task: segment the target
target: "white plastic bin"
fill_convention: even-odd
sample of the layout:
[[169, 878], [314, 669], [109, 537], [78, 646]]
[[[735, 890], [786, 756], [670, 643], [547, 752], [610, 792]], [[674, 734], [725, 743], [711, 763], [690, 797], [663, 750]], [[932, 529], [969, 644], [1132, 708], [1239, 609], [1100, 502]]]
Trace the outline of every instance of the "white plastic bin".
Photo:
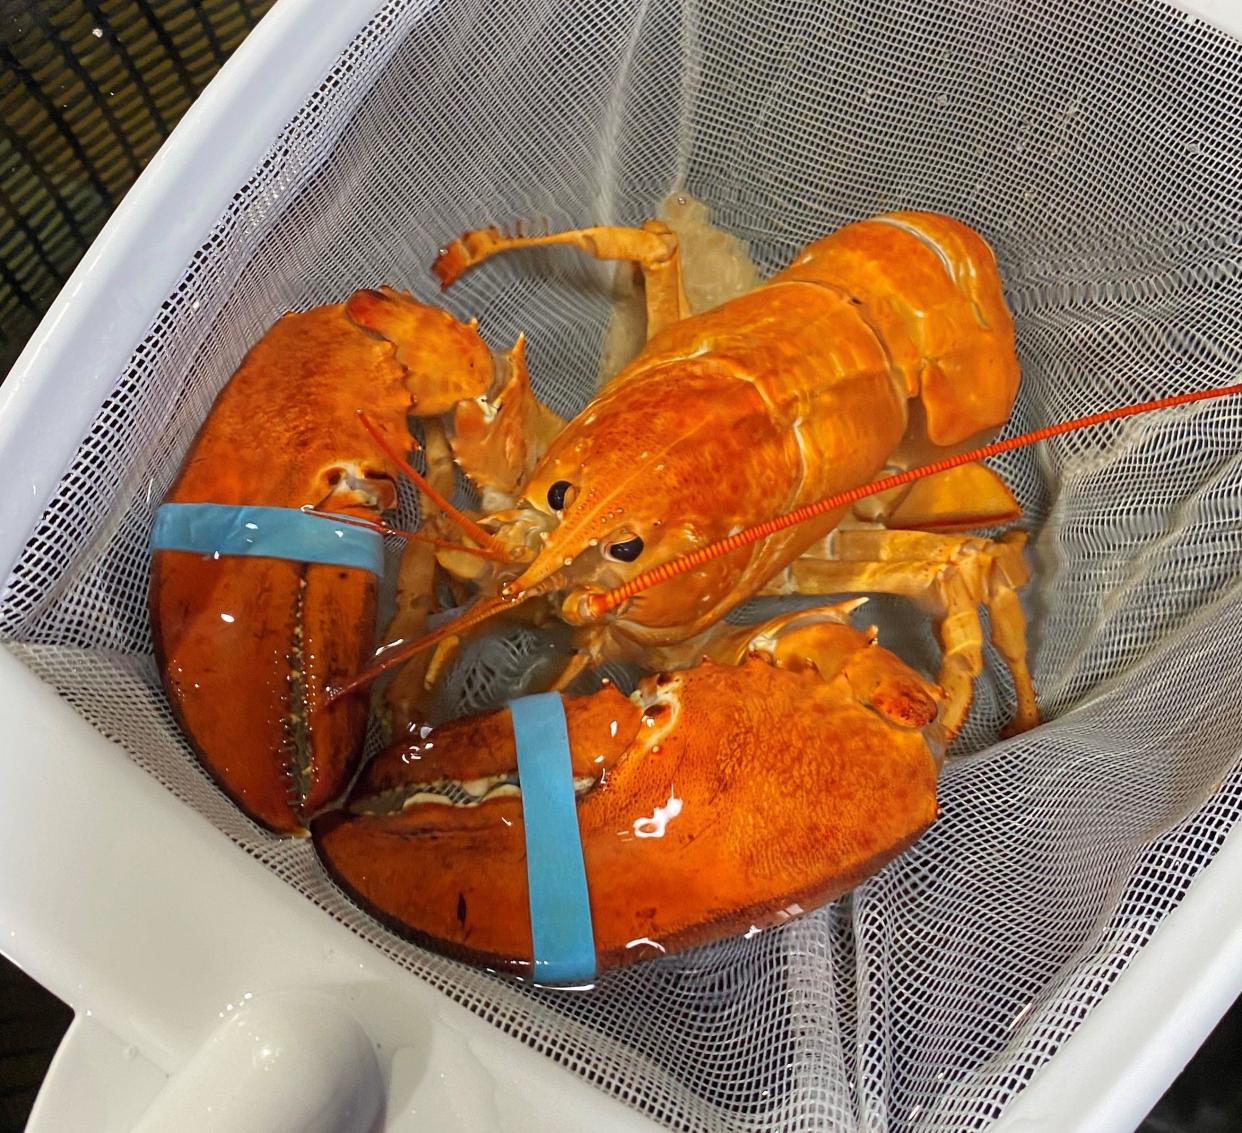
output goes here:
[[[631, 972], [576, 1000], [512, 988], [415, 950], [353, 913], [300, 848], [263, 840], [183, 758], [155, 688], [139, 609], [145, 509], [245, 346], [280, 312], [387, 279], [429, 294], [428, 251], [464, 226], [532, 214], [563, 222], [637, 218], [676, 186], [702, 195], [770, 267], [816, 232], [883, 207], [910, 203], [972, 214], [1011, 271], [1031, 422], [1238, 372], [1237, 249], [1225, 240], [1242, 149], [1236, 120], [1193, 121], [1242, 70], [1242, 15], [1230, 4], [1196, 5], [1196, 16], [1143, 5], [862, 5], [592, 2], [499, 10], [452, 0], [376, 4], [281, 0], [203, 94], [109, 222], [0, 389], [0, 575], [17, 566], [0, 603], [11, 648], [0, 659], [0, 949], [78, 1012], [30, 1125], [33, 1130], [178, 1128], [603, 1129], [955, 1128], [1123, 1130], [1133, 1129], [1242, 987], [1239, 721], [1214, 705], [1238, 687], [1222, 619], [1236, 598], [1237, 546], [1197, 565], [1203, 585], [1144, 622], [1145, 592], [1180, 532], [1200, 546], [1198, 512], [1140, 536], [1083, 503], [1123, 488], [1134, 514], [1171, 482], [1172, 507], [1210, 507], [1213, 524], [1237, 515], [1238, 461], [1191, 468], [1166, 455], [1188, 434], [1204, 452], [1238, 434], [1239, 410], [1144, 423], [1122, 436], [1136, 465], [1112, 459], [1118, 437], [1077, 442], [1008, 467], [1038, 530], [1036, 560], [1069, 590], [1135, 538], [1134, 562], [1090, 592], [1048, 597], [1035, 667], [1055, 719], [1024, 747], [988, 747], [1006, 690], [984, 687], [971, 747], [946, 784], [946, 817], [920, 848], [849, 901], [778, 933]], [[529, 327], [536, 380], [565, 409], [577, 392], [557, 375], [592, 355], [608, 302], [591, 269], [561, 261], [550, 277], [509, 264], [451, 297], [455, 309], [481, 308], [484, 332]], [[988, 808], [1019, 783], [1043, 785], [1065, 808], [1056, 828], [1031, 794], [1054, 864], [1151, 807], [1150, 829], [1040, 888], [989, 843]], [[1004, 911], [1012, 943], [1055, 900], [1087, 911], [1052, 949], [1058, 919], [1002, 955], [978, 935]], [[1125, 752], [1158, 760], [1144, 793], [1126, 795]], [[909, 939], [926, 892], [944, 903], [937, 936]], [[1097, 797], [1071, 777], [1114, 737]], [[767, 98], [744, 123], [723, 112], [752, 85]], [[1135, 480], [1152, 451], [1173, 462], [1162, 486]], [[732, 1010], [754, 1045], [717, 1049]], [[1091, 532], [1068, 566], [1055, 556], [1076, 523]], [[1160, 744], [1198, 744], [1185, 774]], [[1063, 215], [1071, 189], [1085, 202], [1081, 218]], [[1115, 643], [1092, 661], [1090, 634]], [[727, 173], [764, 159], [762, 176]], [[1205, 311], [1202, 341], [1185, 318]]]

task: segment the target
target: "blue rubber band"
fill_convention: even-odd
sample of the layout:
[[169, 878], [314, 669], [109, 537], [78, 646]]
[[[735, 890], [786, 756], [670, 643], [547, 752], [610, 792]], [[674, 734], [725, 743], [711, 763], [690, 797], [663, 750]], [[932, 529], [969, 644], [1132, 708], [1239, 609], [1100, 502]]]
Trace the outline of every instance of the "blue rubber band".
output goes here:
[[378, 576], [383, 573], [383, 537], [377, 532], [294, 508], [193, 503], [169, 503], [158, 508], [150, 542], [152, 550], [176, 550], [212, 555], [265, 557], [364, 569]]
[[568, 736], [562, 698], [557, 692], [521, 698], [510, 703], [515, 738], [524, 823], [535, 982], [553, 984], [582, 984], [592, 981], [596, 972], [596, 957], [585, 868], [575, 798]]

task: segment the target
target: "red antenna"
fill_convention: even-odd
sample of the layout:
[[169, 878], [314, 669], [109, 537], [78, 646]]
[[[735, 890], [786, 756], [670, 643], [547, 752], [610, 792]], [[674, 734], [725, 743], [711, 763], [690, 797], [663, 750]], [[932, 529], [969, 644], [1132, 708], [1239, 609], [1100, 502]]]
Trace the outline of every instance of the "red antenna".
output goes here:
[[335, 521], [346, 525], [373, 531], [381, 535], [394, 536], [407, 541], [423, 543], [439, 548], [448, 549], [500, 561], [509, 561], [507, 556], [501, 552], [483, 547], [475, 547], [392, 526], [382, 522], [342, 513], [333, 512], [310, 507], [300, 509], [307, 513]]
[[593, 618], [599, 618], [641, 592], [780, 531], [859, 500], [962, 465], [982, 460], [1073, 431], [1128, 417], [1200, 401], [1242, 393], [1242, 382], [1227, 386], [1175, 395], [1092, 414], [1042, 428], [871, 482], [800, 507], [790, 512], [753, 526], [648, 570], [615, 589], [585, 596], [587, 609]]
[[[951, 469], [1031, 445], [1073, 431], [1163, 409], [1242, 393], [1242, 382], [1223, 387], [1180, 394], [1087, 415], [996, 442], [853, 488], [816, 501], [656, 566], [615, 589], [586, 595], [585, 600], [590, 615], [597, 619], [643, 591], [785, 529], [862, 499]], [[345, 682], [328, 686], [327, 703], [366, 686], [382, 673], [424, 649], [563, 584], [560, 572], [518, 596], [485, 599], [453, 622], [411, 642], [396, 642], [383, 649], [375, 663]], [[393, 456], [405, 468], [405, 462]]]
[[558, 571], [538, 585], [512, 596], [502, 596], [482, 600], [453, 621], [412, 641], [400, 640], [381, 647], [377, 652], [375, 662], [345, 682], [328, 685], [326, 701], [329, 705], [342, 696], [366, 686], [386, 671], [402, 663], [410, 657], [443, 640], [481, 623], [506, 610], [514, 608], [538, 596], [562, 588], [565, 584], [563, 575]]
[[414, 654], [486, 620], [503, 610], [514, 607], [534, 595], [532, 593], [518, 599], [494, 598], [483, 600], [453, 621], [411, 642], [397, 641], [381, 649], [375, 662], [348, 680], [329, 684], [326, 691], [326, 703], [330, 705], [341, 697], [365, 687], [386, 671], [402, 663]]
[[380, 447], [415, 484], [443, 513], [448, 519], [456, 525], [469, 537], [484, 547], [503, 557], [503, 553], [491, 535], [453, 505], [431, 485], [429, 481], [406, 461], [374, 425], [362, 410], [357, 410], [358, 418], [363, 426]]

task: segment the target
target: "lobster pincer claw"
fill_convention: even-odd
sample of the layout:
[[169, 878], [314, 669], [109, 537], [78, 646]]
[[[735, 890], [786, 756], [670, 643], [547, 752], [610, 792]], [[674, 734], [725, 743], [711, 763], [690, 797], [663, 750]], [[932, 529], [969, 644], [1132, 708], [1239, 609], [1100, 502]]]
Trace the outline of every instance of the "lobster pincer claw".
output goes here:
[[[577, 836], [563, 840], [556, 870], [585, 869], [593, 966], [569, 982], [585, 982], [598, 972], [784, 921], [815, 908], [858, 884], [907, 847], [935, 820], [937, 691], [857, 631], [850, 631], [868, 671], [865, 696], [854, 691], [848, 662], [828, 681], [814, 670], [788, 671], [754, 655], [735, 668], [706, 662], [691, 670], [648, 677], [630, 699], [609, 687], [591, 696], [563, 699], [575, 798]], [[544, 982], [545, 956], [536, 955], [533, 891], [546, 880], [528, 873], [527, 828], [533, 812], [515, 773], [518, 761], [509, 709], [445, 724], [417, 743], [391, 748], [365, 770], [346, 808], [311, 823], [318, 854], [333, 877], [359, 904], [404, 936], [455, 958]], [[884, 697], [874, 695], [875, 674], [886, 668], [896, 682], [919, 681], [924, 696], [922, 713], [886, 714]]]
[[349, 673], [370, 655], [370, 636], [358, 629], [375, 623], [376, 582], [360, 570], [259, 559], [212, 558], [196, 554], [161, 549], [153, 568], [153, 630], [170, 705], [202, 764], [225, 791], [255, 820], [277, 833], [300, 833], [308, 816], [334, 801], [348, 783], [358, 758], [368, 705], [357, 700], [327, 707], [323, 699], [328, 681]]
[[[155, 652], [171, 708], [203, 767], [251, 818], [277, 833], [302, 833], [310, 817], [341, 797], [358, 764], [367, 715], [366, 700], [354, 696], [329, 704], [328, 688], [366, 664], [374, 644], [381, 536], [350, 525], [350, 520], [374, 521], [395, 502], [397, 467], [389, 453], [409, 449], [408, 416], [417, 397], [435, 408], [483, 392], [494, 379], [491, 357], [472, 327], [389, 288], [357, 292], [348, 302], [285, 315], [255, 345], [217, 398], [156, 518], [149, 599]], [[306, 550], [306, 543], [352, 544], [367, 537], [373, 545], [371, 557]], [[434, 334], [444, 349], [434, 373], [427, 338]], [[357, 411], [365, 409], [375, 433], [362, 428]], [[340, 520], [307, 515], [307, 508], [340, 516]]]

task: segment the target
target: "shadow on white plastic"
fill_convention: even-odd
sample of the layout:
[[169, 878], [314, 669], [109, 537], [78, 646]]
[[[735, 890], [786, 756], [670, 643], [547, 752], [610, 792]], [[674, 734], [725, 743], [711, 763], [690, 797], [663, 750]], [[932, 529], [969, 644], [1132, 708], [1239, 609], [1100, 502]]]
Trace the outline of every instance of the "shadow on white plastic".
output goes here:
[[221, 1023], [190, 1061], [170, 1079], [135, 1129], [135, 1133], [163, 1133], [174, 1128], [180, 1133], [238, 1133], [260, 1129], [270, 1133], [367, 1133], [376, 1128], [383, 1107], [384, 1085], [372, 1043], [356, 1019], [329, 996], [311, 992], [276, 992], [251, 999]]

